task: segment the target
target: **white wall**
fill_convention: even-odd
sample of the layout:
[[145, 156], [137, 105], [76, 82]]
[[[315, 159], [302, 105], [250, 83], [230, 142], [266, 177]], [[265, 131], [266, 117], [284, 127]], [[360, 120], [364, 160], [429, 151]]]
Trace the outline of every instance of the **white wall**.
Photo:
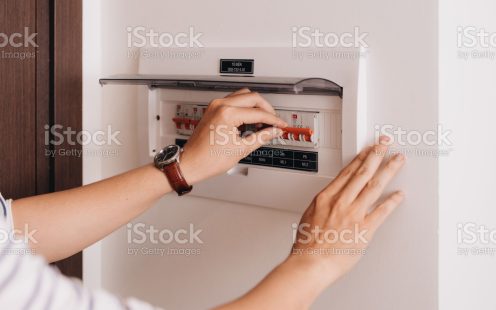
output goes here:
[[[102, 45], [100, 33], [101, 27], [100, 4], [98, 0], [87, 0], [83, 2], [83, 16], [84, 20], [83, 33], [83, 129], [93, 132], [102, 129], [102, 95], [100, 86], [96, 82], [102, 73]], [[83, 268], [83, 277], [87, 285], [95, 288], [99, 288], [101, 283], [101, 243], [99, 242], [84, 251], [83, 256], [84, 265]], [[103, 173], [101, 164], [102, 158], [99, 156], [83, 156], [83, 184], [88, 184], [102, 179]], [[99, 150], [99, 146], [88, 145], [83, 147], [83, 151], [95, 150]]]
[[[362, 31], [369, 32], [368, 79], [368, 127], [371, 140], [375, 124], [391, 124], [411, 130], [433, 130], [438, 124], [437, 56], [438, 2], [428, 0], [414, 1], [314, 1], [310, 2], [268, 1], [235, 2], [224, 0], [215, 2], [106, 0], [100, 3], [102, 51], [102, 75], [117, 73], [133, 73], [137, 71], [137, 61], [128, 58], [126, 27], [140, 25], [171, 32], [184, 31], [191, 25], [203, 33], [202, 42], [208, 46], [291, 46], [291, 26], [314, 26], [326, 31], [345, 32], [358, 25]], [[98, 272], [98, 260], [101, 264], [103, 287], [122, 295], [134, 295], [170, 309], [205, 308], [238, 296], [251, 287], [288, 253], [291, 240], [291, 223], [297, 222], [299, 215], [189, 197], [179, 199], [169, 195], [138, 220], [160, 227], [183, 227], [192, 222], [204, 229], [205, 244], [201, 246], [202, 254], [198, 257], [134, 257], [127, 255], [126, 230], [122, 229], [103, 241], [100, 254], [92, 255], [93, 262], [85, 262], [85, 273]], [[402, 187], [407, 193], [406, 201], [376, 237], [367, 256], [355, 270], [323, 294], [315, 304], [314, 309], [436, 309], [438, 301], [438, 239], [438, 162], [436, 158], [411, 155], [407, 166], [391, 187]], [[106, 177], [138, 165], [143, 129], [136, 125], [145, 99], [132, 87], [103, 88], [102, 102], [85, 102], [85, 110], [101, 109], [101, 125], [111, 124], [122, 131], [119, 157], [101, 160], [101, 165], [88, 163], [84, 168], [86, 173], [96, 170]], [[99, 16], [86, 15], [86, 24]], [[97, 278], [90, 285], [99, 285]]]
[[470, 58], [465, 60], [459, 58], [458, 51], [496, 51], [496, 45], [489, 49], [478, 46], [474, 48], [458, 48], [457, 35], [457, 28], [471, 26], [494, 33], [496, 29], [496, 21], [494, 17], [496, 3], [490, 0], [462, 1], [440, 0], [440, 46], [439, 55], [440, 77], [439, 94], [440, 122], [453, 131], [452, 136], [455, 150], [452, 155], [440, 161], [440, 259], [439, 263], [440, 277], [440, 309], [496, 309], [496, 301], [494, 297], [496, 271], [496, 262], [494, 256], [476, 254], [458, 255], [458, 249], [489, 248], [496, 248], [494, 242], [488, 245], [480, 244], [457, 243], [457, 225], [465, 223], [473, 223], [496, 229], [496, 213], [494, 195], [496, 164], [495, 158], [496, 140], [493, 135], [494, 131], [494, 115], [496, 115], [496, 60]]

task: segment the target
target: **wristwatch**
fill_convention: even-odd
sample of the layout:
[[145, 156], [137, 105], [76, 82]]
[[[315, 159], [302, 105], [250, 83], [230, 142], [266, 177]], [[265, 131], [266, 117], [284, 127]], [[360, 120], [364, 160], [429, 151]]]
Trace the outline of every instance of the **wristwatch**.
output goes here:
[[176, 191], [179, 196], [185, 195], [191, 191], [193, 187], [188, 184], [183, 175], [180, 169], [179, 163], [180, 157], [182, 150], [178, 145], [169, 145], [164, 148], [154, 156], [154, 163], [155, 167], [162, 171], [167, 178], [172, 188]]

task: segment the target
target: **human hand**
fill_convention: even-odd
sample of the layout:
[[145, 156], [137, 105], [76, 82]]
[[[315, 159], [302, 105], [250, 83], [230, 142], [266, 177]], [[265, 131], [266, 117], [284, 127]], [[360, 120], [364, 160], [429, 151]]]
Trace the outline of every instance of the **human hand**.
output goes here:
[[[261, 96], [257, 93], [251, 92], [247, 89], [242, 89], [224, 98], [213, 100], [209, 105], [200, 122], [184, 148], [180, 165], [186, 180], [191, 184], [225, 172], [234, 166], [242, 159], [261, 146], [282, 135], [282, 129], [288, 125], [276, 116], [273, 107]], [[238, 127], [244, 124], [258, 124], [261, 123], [272, 126], [241, 138]]]
[[404, 155], [398, 154], [381, 166], [387, 150], [388, 137], [380, 137], [380, 143], [364, 150], [324, 189], [316, 196], [302, 217], [292, 252], [287, 259], [270, 273], [254, 288], [244, 296], [218, 308], [224, 310], [237, 309], [307, 309], [324, 289], [352, 268], [363, 255], [365, 250], [376, 231], [404, 197], [403, 192], [395, 192], [376, 206], [377, 201], [387, 185], [403, 165], [405, 160]]
[[381, 166], [387, 150], [388, 137], [380, 137], [380, 144], [368, 148], [363, 151], [324, 189], [317, 195], [302, 217], [293, 249], [289, 260], [301, 262], [307, 267], [314, 266], [322, 272], [318, 272], [319, 277], [328, 277], [322, 282], [325, 287], [350, 270], [365, 253], [365, 251], [375, 232], [404, 198], [404, 194], [400, 191], [395, 192], [378, 205], [376, 203], [387, 185], [404, 164], [405, 158], [401, 153], [395, 155]]

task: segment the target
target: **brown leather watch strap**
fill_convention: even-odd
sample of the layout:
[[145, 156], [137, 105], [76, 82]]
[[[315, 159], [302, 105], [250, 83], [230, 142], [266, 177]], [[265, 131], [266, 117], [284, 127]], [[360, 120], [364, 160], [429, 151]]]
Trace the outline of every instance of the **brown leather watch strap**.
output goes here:
[[163, 172], [164, 172], [172, 188], [177, 192], [179, 196], [185, 195], [191, 191], [193, 187], [188, 184], [184, 178], [182, 173], [178, 162], [174, 162], [168, 165], [163, 168]]

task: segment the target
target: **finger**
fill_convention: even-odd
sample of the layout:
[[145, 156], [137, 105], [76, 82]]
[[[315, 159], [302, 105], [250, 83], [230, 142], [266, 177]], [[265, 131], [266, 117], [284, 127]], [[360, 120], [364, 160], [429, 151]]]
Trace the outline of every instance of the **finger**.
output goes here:
[[259, 108], [268, 112], [275, 115], [275, 111], [271, 104], [263, 98], [260, 94], [252, 92], [245, 93], [234, 95], [228, 98], [225, 102], [226, 105], [236, 107], [252, 108], [254, 107]]
[[245, 152], [248, 154], [254, 151], [260, 147], [270, 142], [274, 139], [281, 136], [283, 132], [280, 128], [270, 127], [251, 134], [243, 138], [242, 144], [246, 147]]
[[260, 108], [237, 107], [233, 108], [232, 115], [236, 128], [244, 124], [254, 124], [261, 123], [269, 125], [275, 127], [282, 128], [287, 127], [288, 124], [275, 115], [264, 110]]
[[247, 88], [243, 88], [241, 89], [236, 91], [229, 94], [224, 98], [227, 98], [232, 97], [238, 95], [249, 93], [252, 92]]
[[332, 182], [322, 191], [326, 196], [331, 197], [339, 192], [348, 182], [361, 165], [366, 158], [372, 147], [369, 146], [364, 149], [344, 168], [341, 171], [336, 178], [334, 178]]
[[404, 199], [404, 192], [398, 191], [389, 196], [386, 200], [373, 210], [365, 219], [365, 226], [369, 228], [369, 231], [373, 234], [384, 222], [388, 217]]
[[352, 203], [363, 189], [369, 181], [374, 175], [381, 164], [387, 150], [387, 146], [385, 145], [387, 138], [384, 137], [380, 139], [380, 144], [373, 146], [371, 150], [362, 164], [354, 174], [341, 193], [341, 198], [344, 205], [348, 205]]
[[391, 158], [383, 167], [379, 168], [377, 172], [370, 180], [354, 202], [353, 203], [353, 207], [357, 209], [355, 210], [362, 215], [360, 216], [365, 216], [368, 211], [369, 207], [375, 203], [379, 199], [383, 192], [385, 188], [402, 167], [405, 161], [405, 158], [403, 154], [398, 153]]

